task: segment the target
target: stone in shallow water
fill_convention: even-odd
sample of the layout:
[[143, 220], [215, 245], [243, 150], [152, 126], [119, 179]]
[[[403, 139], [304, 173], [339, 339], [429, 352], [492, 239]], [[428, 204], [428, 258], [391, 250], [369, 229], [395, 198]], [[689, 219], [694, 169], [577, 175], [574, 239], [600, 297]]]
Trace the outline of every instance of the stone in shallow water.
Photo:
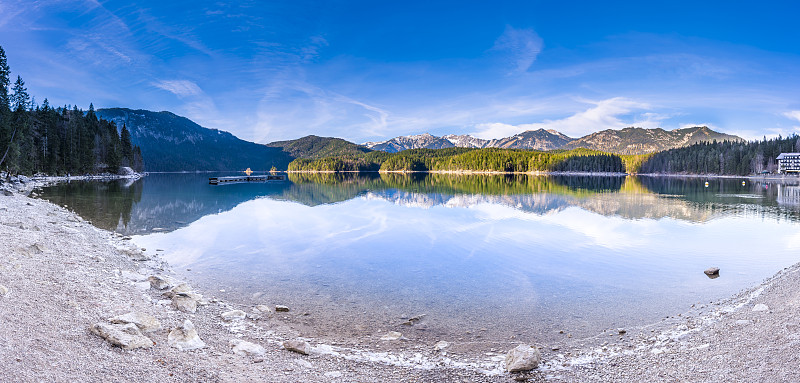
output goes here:
[[246, 317], [246, 313], [244, 311], [240, 310], [232, 310], [221, 314], [222, 318], [226, 321], [242, 320]]
[[104, 339], [113, 345], [126, 349], [147, 348], [151, 347], [154, 343], [140, 332], [139, 328], [134, 323], [122, 324], [115, 324], [97, 323], [90, 327], [90, 331]]
[[260, 345], [239, 339], [233, 339], [229, 342], [231, 346], [234, 353], [238, 355], [247, 356], [260, 356], [265, 354], [266, 350]]
[[518, 372], [531, 370], [537, 368], [541, 360], [541, 354], [538, 348], [527, 345], [520, 345], [508, 352], [505, 360], [506, 368], [509, 372]]
[[120, 324], [126, 324], [131, 323], [136, 325], [141, 331], [148, 332], [157, 330], [161, 328], [160, 322], [155, 318], [149, 314], [138, 312], [132, 312], [121, 315], [108, 319], [111, 323]]
[[271, 313], [272, 311], [269, 306], [265, 305], [257, 305], [256, 304], [255, 309], [262, 313]]
[[403, 336], [401, 332], [391, 331], [381, 337], [380, 340], [387, 341], [392, 341], [400, 339]]
[[287, 350], [299, 353], [304, 355], [308, 355], [311, 351], [311, 346], [307, 342], [297, 339], [293, 339], [295, 340], [290, 340], [283, 342], [283, 347]]
[[704, 273], [709, 276], [718, 275], [719, 275], [720, 269], [716, 267], [712, 267], [705, 270]]
[[276, 305], [275, 307], [275, 311], [278, 312], [289, 312], [290, 310], [288, 306], [280, 305]]
[[194, 326], [190, 320], [185, 320], [183, 324], [170, 332], [168, 336], [168, 341], [169, 345], [183, 351], [197, 349], [205, 347], [206, 345], [200, 338]]

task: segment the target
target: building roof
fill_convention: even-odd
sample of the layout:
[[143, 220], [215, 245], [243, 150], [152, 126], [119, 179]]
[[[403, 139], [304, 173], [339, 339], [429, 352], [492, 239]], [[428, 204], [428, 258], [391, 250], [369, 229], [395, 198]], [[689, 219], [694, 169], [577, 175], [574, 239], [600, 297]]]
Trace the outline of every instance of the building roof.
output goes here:
[[793, 157], [800, 157], [800, 153], [782, 153], [775, 159], [783, 159], [790, 156]]

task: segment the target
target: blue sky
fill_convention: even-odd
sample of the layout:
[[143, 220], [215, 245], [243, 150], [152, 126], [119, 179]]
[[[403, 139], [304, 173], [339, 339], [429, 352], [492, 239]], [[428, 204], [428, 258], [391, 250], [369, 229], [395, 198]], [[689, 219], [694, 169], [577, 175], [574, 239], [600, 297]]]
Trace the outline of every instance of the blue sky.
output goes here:
[[47, 97], [52, 104], [104, 107], [124, 107], [171, 111], [209, 127], [229, 131], [244, 139], [260, 142], [297, 138], [309, 134], [342, 137], [359, 143], [409, 134], [472, 134], [486, 138], [499, 138], [530, 129], [556, 129], [575, 138], [597, 130], [630, 126], [672, 129], [700, 124], [748, 138], [800, 133], [800, 30], [795, 26], [800, 7], [792, 2], [682, 2], [568, 2], [530, 1], [490, 3], [474, 1], [435, 2], [193, 1], [130, 1], [4, 0], [0, 3], [0, 44], [6, 49], [13, 76], [21, 75], [38, 102]]

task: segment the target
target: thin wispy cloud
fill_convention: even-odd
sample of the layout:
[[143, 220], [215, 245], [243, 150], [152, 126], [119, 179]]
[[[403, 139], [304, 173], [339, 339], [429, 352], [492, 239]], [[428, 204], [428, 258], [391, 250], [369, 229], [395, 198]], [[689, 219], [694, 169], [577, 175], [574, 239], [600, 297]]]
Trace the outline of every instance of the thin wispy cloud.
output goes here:
[[164, 81], [153, 82], [152, 85], [160, 89], [162, 89], [182, 98], [201, 95], [203, 92], [197, 84], [188, 80], [162, 80]]
[[533, 29], [516, 29], [511, 26], [506, 26], [504, 33], [496, 40], [492, 50], [505, 54], [513, 72], [524, 72], [528, 70], [534, 62], [541, 51], [543, 46], [543, 41]]

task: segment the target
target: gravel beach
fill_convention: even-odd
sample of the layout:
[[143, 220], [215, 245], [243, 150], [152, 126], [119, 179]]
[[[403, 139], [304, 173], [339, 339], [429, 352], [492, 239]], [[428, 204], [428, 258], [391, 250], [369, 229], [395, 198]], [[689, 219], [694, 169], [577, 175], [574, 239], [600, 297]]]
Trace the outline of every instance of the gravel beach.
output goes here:
[[[177, 281], [168, 264], [143, 252], [130, 239], [95, 227], [63, 207], [17, 193], [0, 193], [0, 382], [95, 382], [110, 381], [133, 382], [171, 381], [180, 382], [229, 382], [248, 381], [293, 382], [490, 382], [532, 381], [597, 382], [751, 381], [768, 382], [798, 381], [796, 343], [800, 341], [800, 320], [796, 315], [800, 301], [800, 269], [796, 266], [784, 270], [763, 283], [726, 300], [676, 310], [675, 315], [661, 322], [628, 329], [611, 329], [590, 339], [567, 339], [558, 347], [542, 347], [543, 362], [537, 370], [511, 374], [505, 371], [505, 355], [513, 347], [479, 355], [458, 352], [457, 346], [418, 344], [387, 334], [374, 334], [362, 340], [340, 344], [304, 337], [303, 330], [291, 324], [299, 312], [277, 312], [274, 301], [256, 307], [218, 300], [212, 293], [191, 289], [191, 281]], [[121, 338], [133, 334], [148, 347], [127, 350], [112, 344], [89, 329], [110, 326], [122, 330]], [[154, 318], [157, 330], [140, 324], [112, 324], [110, 318], [131, 313]], [[190, 321], [201, 340], [181, 343], [175, 339], [191, 332], [185, 321]], [[283, 342], [300, 339], [298, 348], [309, 355], [288, 350], [296, 347]], [[174, 345], [199, 344], [205, 346], [182, 351]]]

